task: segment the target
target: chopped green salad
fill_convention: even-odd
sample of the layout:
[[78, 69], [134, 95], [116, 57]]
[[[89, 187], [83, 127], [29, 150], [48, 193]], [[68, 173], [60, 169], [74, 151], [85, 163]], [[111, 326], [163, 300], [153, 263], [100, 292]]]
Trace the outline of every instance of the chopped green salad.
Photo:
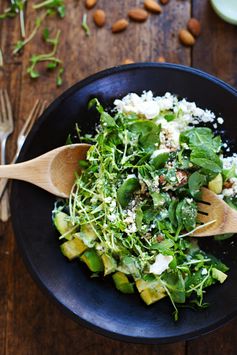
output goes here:
[[[206, 186], [235, 207], [235, 195], [237, 191], [237, 183], [235, 162], [236, 156], [223, 159], [223, 150], [229, 149], [219, 136], [212, 132], [224, 122], [221, 117], [216, 118], [212, 112], [198, 108], [195, 104], [167, 93], [163, 96], [156, 97], [150, 92], [145, 92], [141, 95], [129, 94], [121, 100], [115, 100], [113, 110], [106, 112], [96, 98], [89, 102], [89, 110], [97, 109], [100, 115], [100, 121], [94, 136], [88, 135], [79, 138], [81, 142], [88, 142], [92, 144], [88, 152], [86, 161], [79, 161], [82, 172], [76, 179], [69, 199], [64, 204], [56, 203], [52, 220], [60, 233], [61, 251], [70, 260], [77, 259], [86, 264], [94, 277], [110, 277], [119, 291], [127, 294], [138, 292], [145, 303], [150, 305], [168, 296], [173, 306], [175, 319], [177, 319], [179, 305], [205, 307], [204, 296], [208, 287], [216, 283], [222, 283], [226, 280], [228, 267], [215, 257], [200, 249], [196, 238], [190, 235], [201, 226], [198, 221], [197, 201], [200, 197], [200, 187]], [[225, 235], [218, 239], [229, 237]]]

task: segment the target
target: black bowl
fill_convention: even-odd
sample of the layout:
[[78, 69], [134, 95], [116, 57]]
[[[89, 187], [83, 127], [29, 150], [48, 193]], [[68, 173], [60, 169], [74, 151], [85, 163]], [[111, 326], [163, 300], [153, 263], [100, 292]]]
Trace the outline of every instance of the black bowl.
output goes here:
[[[224, 284], [211, 287], [208, 291], [205, 301], [210, 303], [209, 307], [201, 311], [189, 309], [181, 309], [179, 322], [174, 322], [172, 316], [173, 309], [167, 298], [149, 307], [143, 304], [138, 295], [125, 295], [118, 293], [111, 282], [91, 278], [86, 270], [80, 267], [77, 261], [69, 263], [59, 250], [58, 236], [51, 223], [51, 213], [56, 197], [32, 185], [21, 182], [14, 182], [12, 187], [11, 204], [13, 225], [18, 245], [31, 273], [41, 287], [76, 321], [102, 334], [122, 340], [143, 343], [155, 343], [179, 341], [200, 335], [216, 328], [237, 314], [237, 245], [230, 240], [219, 242], [210, 239], [202, 243], [204, 248], [209, 249], [230, 266], [229, 277]], [[97, 97], [103, 105], [110, 106], [115, 98], [122, 97], [130, 92], [142, 93], [143, 90], [151, 90], [158, 95], [162, 95], [167, 91], [195, 102], [202, 108], [207, 108], [224, 117], [225, 121], [223, 134], [229, 137], [232, 150], [236, 149], [235, 142], [237, 135], [237, 92], [227, 84], [201, 71], [177, 65], [148, 63], [131, 65], [113, 68], [94, 75], [75, 85], [58, 98], [46, 111], [33, 128], [20, 154], [19, 161], [27, 160], [64, 144], [69, 132], [73, 131], [76, 121], [84, 132], [92, 131], [98, 118], [87, 111], [87, 103], [92, 97]]]

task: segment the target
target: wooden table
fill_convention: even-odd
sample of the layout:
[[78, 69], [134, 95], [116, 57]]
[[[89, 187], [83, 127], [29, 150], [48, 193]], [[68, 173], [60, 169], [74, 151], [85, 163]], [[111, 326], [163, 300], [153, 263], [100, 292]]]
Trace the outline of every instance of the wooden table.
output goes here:
[[[48, 18], [46, 22], [49, 29], [61, 28], [62, 32], [59, 53], [65, 64], [64, 84], [59, 88], [55, 87], [54, 74], [43, 72], [42, 77], [35, 81], [30, 80], [26, 73], [30, 55], [47, 49], [39, 36], [26, 47], [22, 55], [15, 57], [11, 56], [11, 50], [19, 35], [18, 20], [7, 20], [0, 23], [0, 45], [4, 54], [4, 68], [0, 73], [0, 86], [8, 89], [13, 104], [16, 128], [8, 144], [9, 159], [13, 156], [17, 134], [32, 106], [36, 98], [42, 98], [50, 102], [74, 83], [99, 70], [122, 63], [127, 57], [137, 61], [156, 61], [159, 56], [164, 56], [168, 62], [179, 63], [200, 68], [224, 80], [237, 88], [237, 28], [225, 23], [214, 14], [207, 0], [171, 0], [164, 8], [163, 14], [158, 16], [152, 14], [145, 24], [131, 23], [124, 33], [112, 35], [110, 31], [111, 24], [117, 19], [126, 15], [129, 8], [144, 2], [136, 0], [114, 1], [98, 0], [98, 7], [107, 10], [107, 25], [101, 29], [96, 28], [92, 20], [92, 9], [88, 14], [88, 22], [91, 29], [91, 37], [86, 37], [81, 27], [82, 16], [86, 11], [81, 0], [64, 0], [67, 4], [67, 14], [64, 20]], [[64, 315], [53, 302], [43, 295], [31, 278], [23, 263], [16, 247], [11, 222], [1, 226], [0, 243], [0, 354], [28, 355], [47, 354], [105, 354], [173, 354], [177, 355], [190, 354], [236, 354], [237, 340], [236, 334], [237, 326], [237, 319], [210, 334], [194, 340], [167, 345], [156, 345], [152, 346], [128, 344], [106, 338], [78, 325]], [[179, 42], [177, 36], [178, 30], [185, 26], [191, 15], [201, 20], [202, 34], [192, 49], [183, 47]], [[30, 0], [27, 7], [26, 26], [27, 33], [34, 25], [32, 6]], [[7, 0], [2, 0], [0, 4], [1, 11], [6, 5]]]

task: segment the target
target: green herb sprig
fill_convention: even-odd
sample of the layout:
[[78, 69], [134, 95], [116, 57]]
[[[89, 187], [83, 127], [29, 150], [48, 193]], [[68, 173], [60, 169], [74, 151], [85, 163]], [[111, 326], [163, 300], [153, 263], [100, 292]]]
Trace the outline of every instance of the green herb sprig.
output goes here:
[[25, 15], [24, 10], [25, 12], [25, 7], [27, 0], [11, 0], [11, 3], [9, 8], [5, 9], [4, 13], [0, 14], [0, 20], [3, 19], [8, 18], [12, 18], [18, 15], [19, 15], [20, 22], [21, 36], [23, 38], [25, 38], [26, 34], [25, 29]]
[[33, 80], [40, 76], [40, 72], [36, 70], [37, 63], [38, 64], [42, 62], [47, 62], [47, 69], [53, 70], [59, 67], [59, 69], [56, 81], [58, 86], [62, 84], [62, 79], [63, 67], [62, 62], [56, 55], [57, 50], [58, 48], [61, 31], [59, 29], [56, 34], [55, 38], [50, 38], [49, 36], [49, 32], [46, 28], [43, 33], [43, 37], [46, 42], [53, 46], [53, 48], [51, 52], [44, 54], [31, 55], [30, 61], [31, 65], [28, 67], [27, 72]]

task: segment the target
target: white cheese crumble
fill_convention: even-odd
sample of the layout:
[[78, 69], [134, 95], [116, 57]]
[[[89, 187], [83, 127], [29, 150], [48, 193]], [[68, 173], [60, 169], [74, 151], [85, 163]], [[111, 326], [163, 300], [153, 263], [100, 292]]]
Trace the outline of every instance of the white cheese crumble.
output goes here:
[[[190, 126], [198, 124], [201, 122], [213, 122], [215, 118], [214, 113], [209, 110], [204, 110], [196, 106], [195, 102], [190, 102], [185, 99], [179, 101], [177, 97], [168, 92], [163, 96], [154, 96], [152, 91], [144, 91], [142, 95], [140, 96], [134, 93], [130, 93], [120, 100], [121, 99], [116, 99], [114, 103], [116, 111], [126, 113], [135, 113], [144, 118], [149, 119], [153, 119], [159, 115], [156, 122], [161, 125], [160, 142], [159, 149], [167, 149], [171, 151], [179, 149], [179, 134]], [[170, 114], [170, 109], [175, 115], [175, 119], [170, 122], [168, 122], [165, 118], [166, 113]], [[225, 121], [220, 117], [218, 117], [218, 122], [221, 124]]]
[[156, 257], [155, 261], [151, 266], [150, 264], [150, 268], [149, 272], [155, 274], [160, 275], [169, 268], [169, 265], [172, 260], [173, 260], [173, 256], [167, 256], [162, 254], [158, 254]]

